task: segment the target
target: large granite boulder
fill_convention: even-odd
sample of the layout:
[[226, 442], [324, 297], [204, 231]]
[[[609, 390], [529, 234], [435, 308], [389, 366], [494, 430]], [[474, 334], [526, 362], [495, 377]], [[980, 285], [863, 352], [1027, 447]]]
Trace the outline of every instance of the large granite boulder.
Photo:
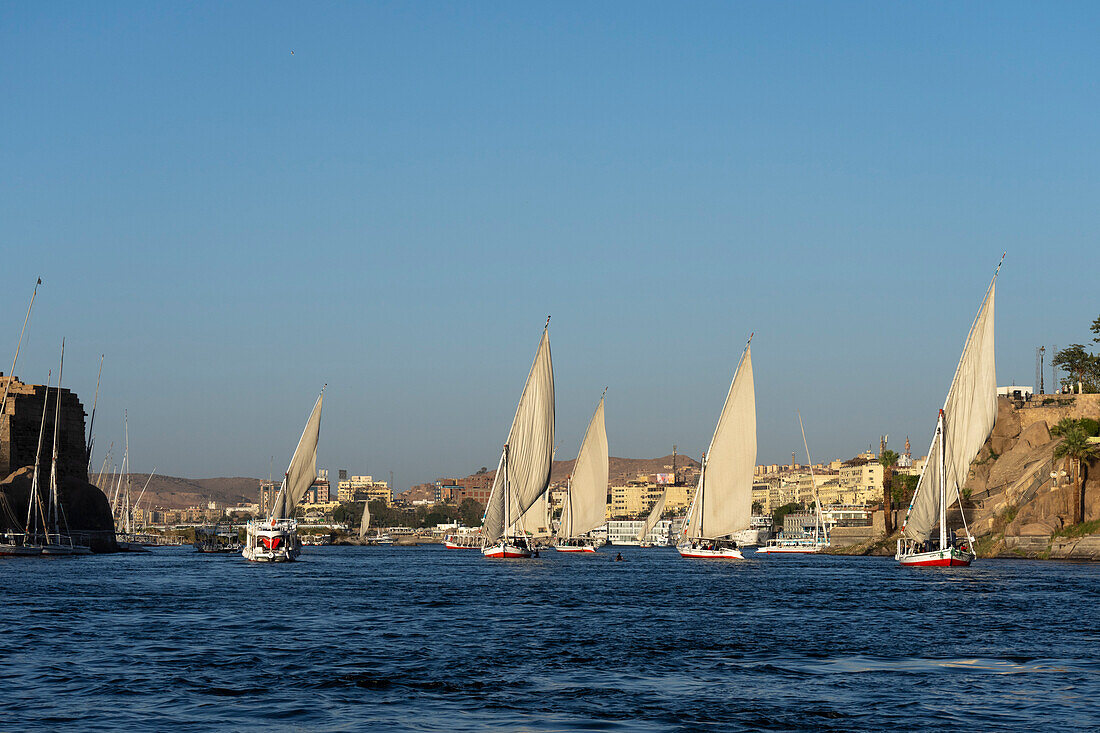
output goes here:
[[[69, 531], [77, 540], [89, 545], [96, 552], [112, 552], [117, 550], [112, 516], [108, 499], [101, 490], [86, 481], [75, 478], [66, 478], [59, 484], [59, 501]], [[33, 468], [25, 467], [16, 471], [0, 482], [0, 495], [12, 514], [0, 510], [0, 529], [22, 532], [33, 479]], [[46, 476], [40, 475], [40, 488], [44, 500], [48, 493], [49, 479], [47, 471]]]

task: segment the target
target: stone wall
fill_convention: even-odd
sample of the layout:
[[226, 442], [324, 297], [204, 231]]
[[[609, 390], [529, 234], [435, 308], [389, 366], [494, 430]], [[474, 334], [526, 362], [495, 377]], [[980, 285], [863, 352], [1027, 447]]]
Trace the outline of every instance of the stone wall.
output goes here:
[[[48, 474], [53, 445], [53, 436], [58, 390], [52, 387], [46, 399], [46, 386], [25, 384], [14, 378], [12, 382], [4, 414], [0, 416], [0, 480], [21, 468], [29, 466], [33, 467], [45, 408], [45, 432], [43, 436], [41, 460]], [[84, 407], [75, 393], [63, 388], [60, 392], [61, 413], [58, 440], [58, 472], [60, 480], [78, 479], [87, 482], [87, 463]], [[0, 377], [0, 395], [10, 377]]]

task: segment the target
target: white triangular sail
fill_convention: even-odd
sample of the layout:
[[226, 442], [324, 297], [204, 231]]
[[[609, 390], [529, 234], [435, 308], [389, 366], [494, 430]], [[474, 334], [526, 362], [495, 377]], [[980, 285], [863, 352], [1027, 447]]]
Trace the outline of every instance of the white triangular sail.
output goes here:
[[751, 346], [747, 345], [733, 380], [702, 468], [700, 479], [689, 513], [684, 533], [686, 537], [712, 539], [721, 538], [750, 526], [752, 480], [756, 457], [756, 418], [753, 373], [751, 359]]
[[646, 537], [662, 517], [665, 507], [667, 495], [667, 490], [666, 488], [654, 504], [646, 520], [642, 529], [637, 537], [639, 543], [644, 542]]
[[483, 533], [490, 542], [494, 542], [504, 534], [506, 522], [516, 521], [544, 493], [549, 483], [553, 452], [555, 423], [554, 380], [548, 332], [548, 326], [544, 331], [522, 393], [486, 508], [483, 524]]
[[282, 486], [274, 504], [269, 519], [292, 519], [294, 509], [316, 478], [316, 459], [324, 390], [322, 389], [304, 429], [286, 472]]
[[940, 441], [934, 436], [927, 460], [909, 509], [903, 529], [903, 537], [919, 541], [928, 539], [940, 516], [940, 465], [942, 460], [944, 480], [945, 508], [950, 506], [958, 499], [960, 487], [966, 480], [971, 462], [991, 433], [997, 413], [994, 330], [995, 274], [969, 334], [943, 408], [944, 450], [941, 458]]
[[584, 534], [604, 524], [606, 520], [607, 489], [609, 466], [609, 458], [604, 416], [604, 399], [602, 396], [586, 430], [571, 477], [563, 506], [558, 536], [563, 540]]
[[359, 538], [361, 539], [365, 537], [370, 525], [371, 515], [369, 509], [369, 499], [364, 502], [364, 507], [359, 532]]
[[523, 514], [518, 521], [514, 523], [508, 535], [515, 536], [524, 536], [534, 538], [549, 537], [551, 533], [549, 517], [548, 492], [544, 492]]

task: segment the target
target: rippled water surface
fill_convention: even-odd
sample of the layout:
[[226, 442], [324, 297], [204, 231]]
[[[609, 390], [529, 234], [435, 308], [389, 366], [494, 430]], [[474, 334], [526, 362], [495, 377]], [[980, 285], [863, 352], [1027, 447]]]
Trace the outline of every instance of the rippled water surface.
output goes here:
[[806, 730], [1100, 728], [1100, 565], [1025, 561], [978, 561], [970, 570], [902, 569], [890, 559], [825, 557], [751, 558], [743, 562], [681, 560], [673, 549], [622, 549], [626, 562], [614, 563], [611, 548], [586, 556], [549, 552], [532, 561], [488, 561], [475, 552], [426, 547], [306, 548], [298, 563], [274, 566], [248, 563], [238, 556], [199, 555], [186, 548], [161, 548], [148, 554], [0, 561], [0, 729], [132, 729], [405, 730]]

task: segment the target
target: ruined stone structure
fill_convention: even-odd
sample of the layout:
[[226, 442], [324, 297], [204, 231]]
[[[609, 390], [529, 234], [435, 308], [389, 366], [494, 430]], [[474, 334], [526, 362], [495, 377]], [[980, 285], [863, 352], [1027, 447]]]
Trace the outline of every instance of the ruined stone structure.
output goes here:
[[56, 409], [60, 397], [60, 413], [58, 437], [58, 469], [59, 501], [68, 529], [77, 541], [90, 545], [97, 552], [117, 550], [109, 502], [103, 492], [88, 482], [88, 459], [85, 441], [85, 411], [77, 395], [66, 389], [50, 389], [47, 399], [45, 385], [30, 385], [6, 376], [0, 376], [0, 395], [10, 379], [11, 383], [4, 414], [0, 414], [0, 530], [22, 531], [29, 497], [40, 429], [45, 419], [39, 481], [43, 490], [48, 490]]
[[46, 387], [42, 385], [31, 385], [7, 376], [0, 376], [0, 395], [11, 378], [11, 383], [5, 414], [0, 415], [0, 480], [20, 468], [34, 465], [40, 426], [45, 406], [45, 430], [42, 459], [48, 469], [51, 454], [57, 395], [61, 400], [58, 473], [61, 481], [78, 478], [84, 481], [88, 480], [85, 435], [85, 410], [77, 395], [66, 389], [50, 388], [46, 406]]

